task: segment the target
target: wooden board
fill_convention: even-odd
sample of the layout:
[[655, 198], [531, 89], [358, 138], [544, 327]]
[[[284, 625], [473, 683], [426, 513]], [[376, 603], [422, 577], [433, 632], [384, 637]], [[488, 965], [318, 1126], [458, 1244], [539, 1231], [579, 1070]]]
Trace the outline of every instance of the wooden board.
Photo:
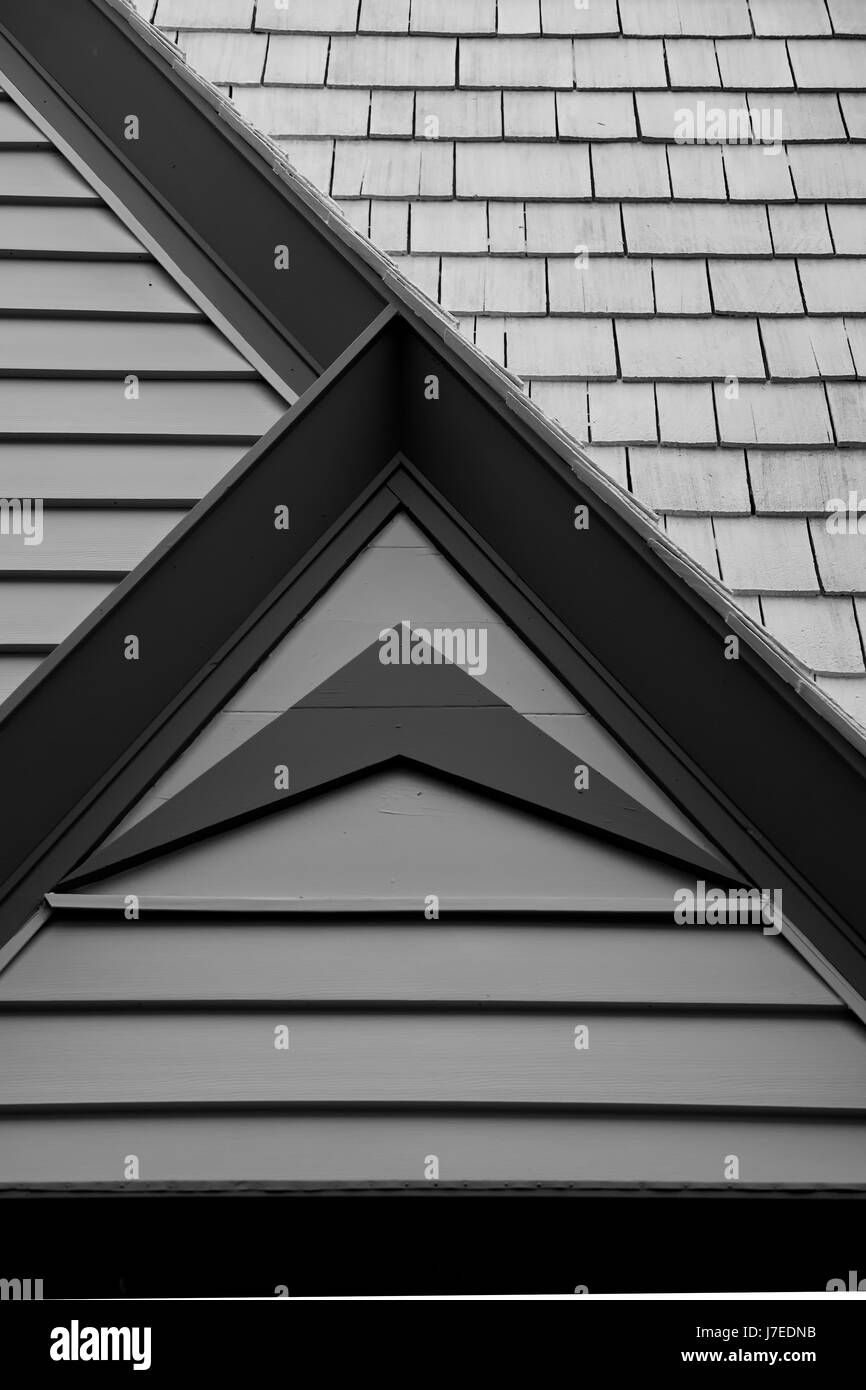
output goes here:
[[781, 937], [764, 937], [759, 929], [697, 928], [576, 921], [553, 925], [542, 921], [429, 923], [419, 911], [417, 922], [388, 925], [374, 918], [344, 922], [328, 917], [307, 923], [171, 919], [162, 923], [86, 918], [47, 925], [0, 976], [0, 1005], [42, 1002], [106, 1003], [111, 1002], [354, 1001], [500, 1003], [564, 1003], [845, 1008], [839, 1000]]
[[[19, 649], [29, 646], [53, 646], [61, 641], [103, 600], [112, 592], [114, 584], [95, 581], [65, 581], [37, 583], [12, 580], [0, 583], [0, 648]], [[0, 546], [0, 560], [4, 552]]]
[[41, 664], [42, 656], [7, 655], [0, 655], [0, 702], [5, 701], [22, 682]]
[[6, 1183], [122, 1181], [126, 1155], [138, 1156], [142, 1181], [235, 1180], [330, 1182], [423, 1181], [427, 1155], [438, 1156], [441, 1181], [711, 1182], [722, 1183], [727, 1155], [739, 1156], [741, 1181], [761, 1183], [862, 1183], [866, 1162], [866, 1126], [862, 1122], [816, 1121], [733, 1115], [728, 1117], [628, 1115], [476, 1115], [433, 1112], [425, 1114], [285, 1114], [117, 1115], [0, 1117], [1, 1180]]
[[61, 574], [122, 574], [133, 568], [186, 514], [181, 509], [137, 510], [102, 510], [71, 508], [67, 510], [48, 509], [43, 512], [43, 538], [41, 544], [27, 546], [24, 536], [4, 536], [0, 545], [0, 574], [52, 573]]
[[201, 311], [155, 262], [15, 258], [0, 259], [0, 311], [20, 313], [99, 315], [201, 319]]
[[[452, 1104], [483, 1106], [492, 1104], [793, 1109], [805, 1111], [842, 1110], [866, 1116], [866, 1031], [858, 1022], [819, 1018], [757, 1017], [621, 1016], [573, 1008], [549, 1014], [295, 1011], [285, 1007], [270, 1013], [11, 1014], [0, 1020], [0, 1106], [233, 1103]], [[588, 1027], [589, 1049], [575, 1049], [575, 1026]], [[290, 1049], [275, 1048], [275, 1029], [289, 1028]]]
[[438, 894], [446, 907], [449, 897], [470, 898], [512, 895], [516, 899], [574, 895], [591, 898], [672, 898], [688, 871], [621, 847], [409, 768], [377, 773], [146, 862], [129, 867], [98, 882], [98, 892], [185, 897], [408, 897], [423, 905], [427, 894]]
[[13, 205], [0, 203], [0, 255], [45, 256], [114, 257], [136, 260], [151, 260], [149, 254], [137, 239], [112, 212], [103, 206], [93, 207], [53, 206], [48, 216], [43, 205]]
[[23, 149], [50, 145], [47, 138], [22, 111], [11, 102], [3, 101], [0, 105], [0, 156], [4, 155], [10, 148]]
[[285, 403], [261, 382], [225, 384], [216, 382], [144, 382], [137, 402], [125, 399], [122, 375], [115, 382], [85, 381], [0, 381], [0, 437], [40, 438], [61, 435], [125, 438], [154, 438], [254, 442], [286, 411]]
[[62, 156], [51, 150], [33, 152], [12, 150], [0, 154], [0, 201], [28, 201], [85, 203], [97, 200], [98, 195]]
[[89, 319], [40, 319], [0, 319], [0, 374], [22, 377], [45, 375], [68, 377], [109, 376], [116, 379], [135, 372], [148, 377], [249, 378], [258, 379], [255, 369], [209, 323], [113, 322]]
[[243, 455], [246, 447], [241, 444], [130, 444], [20, 443], [0, 443], [0, 497], [38, 496], [45, 500], [112, 501], [165, 501], [190, 502], [202, 498]]

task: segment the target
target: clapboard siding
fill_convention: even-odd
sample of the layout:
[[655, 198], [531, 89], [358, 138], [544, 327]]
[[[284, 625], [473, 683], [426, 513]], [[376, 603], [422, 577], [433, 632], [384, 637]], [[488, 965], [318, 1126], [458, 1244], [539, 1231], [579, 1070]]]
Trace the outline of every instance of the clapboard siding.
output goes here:
[[38, 667], [43, 659], [41, 655], [0, 655], [0, 702], [6, 700]]
[[788, 1119], [731, 1115], [724, 1118], [577, 1114], [537, 1115], [492, 1113], [483, 1117], [438, 1111], [418, 1114], [187, 1114], [0, 1117], [2, 1180], [7, 1183], [122, 1181], [127, 1154], [139, 1158], [141, 1181], [216, 1181], [327, 1182], [423, 1181], [428, 1155], [437, 1156], [441, 1181], [511, 1182], [556, 1181], [622, 1183], [649, 1182], [724, 1182], [728, 1154], [738, 1156], [743, 1183], [862, 1183], [866, 1164], [866, 1124], [854, 1121]]
[[69, 377], [109, 376], [115, 379], [129, 372], [153, 377], [258, 378], [255, 370], [210, 324], [146, 322], [108, 322], [101, 320], [0, 319], [0, 374], [24, 377], [44, 374]]
[[2, 152], [2, 182], [0, 186], [0, 200], [7, 201], [85, 203], [96, 201], [98, 195], [64, 158], [52, 150], [24, 151], [9, 150]]
[[198, 444], [184, 445], [113, 444], [17, 443], [0, 444], [0, 497], [36, 496], [48, 501], [58, 500], [103, 501], [195, 501], [204, 496], [245, 453], [245, 445]]
[[[98, 262], [79, 260], [8, 258], [0, 261], [0, 312], [20, 314], [27, 313], [46, 315], [107, 315], [137, 319], [144, 317], [201, 319], [201, 311], [158, 266], [151, 262]], [[130, 331], [137, 331], [139, 325], [133, 324]]]
[[[42, 646], [50, 649], [65, 638], [90, 612], [112, 592], [113, 584], [96, 581], [52, 581], [37, 583], [12, 580], [0, 582], [0, 648], [22, 649], [28, 646]], [[0, 542], [0, 562], [3, 556], [3, 546]]]
[[71, 574], [126, 573], [143, 559], [156, 544], [175, 527], [185, 514], [183, 510], [100, 510], [75, 508], [70, 510], [45, 509], [43, 515], [43, 538], [41, 544], [27, 546], [24, 536], [0, 536], [0, 573], [56, 573]]
[[25, 114], [9, 101], [1, 101], [0, 106], [0, 152], [4, 152], [11, 148], [21, 148], [48, 147], [50, 142]]
[[263, 382], [238, 382], [229, 387], [219, 382], [142, 382], [139, 400], [126, 400], [122, 375], [115, 382], [66, 380], [54, 381], [26, 380], [0, 381], [0, 436], [39, 437], [68, 434], [93, 437], [190, 439], [253, 442], [289, 407]]
[[52, 207], [48, 213], [43, 205], [5, 205], [0, 202], [0, 254], [31, 258], [35, 256], [81, 257], [95, 259], [117, 258], [139, 261], [151, 259], [145, 248], [117, 217], [105, 207]]
[[[866, 1034], [854, 1021], [817, 1018], [610, 1015], [585, 1008], [546, 1013], [477, 1013], [293, 1011], [285, 1007], [273, 1013], [204, 1012], [191, 1014], [9, 1014], [0, 1021], [0, 1106], [255, 1103], [530, 1105], [753, 1108], [866, 1112]], [[581, 1024], [589, 1029], [589, 1049], [575, 1048], [574, 1029]], [[275, 1048], [275, 1028], [289, 1028], [290, 1049]]]
[[0, 1005], [55, 1002], [94, 1003], [341, 1001], [501, 1003], [561, 1003], [844, 1008], [843, 1004], [780, 937], [764, 937], [759, 929], [674, 927], [579, 921], [553, 925], [543, 922], [427, 923], [420, 917], [416, 922], [387, 925], [366, 920], [344, 923], [326, 919], [304, 924], [284, 922], [225, 924], [209, 916], [193, 924], [177, 917], [160, 924], [113, 921], [60, 921], [43, 928], [0, 977]]

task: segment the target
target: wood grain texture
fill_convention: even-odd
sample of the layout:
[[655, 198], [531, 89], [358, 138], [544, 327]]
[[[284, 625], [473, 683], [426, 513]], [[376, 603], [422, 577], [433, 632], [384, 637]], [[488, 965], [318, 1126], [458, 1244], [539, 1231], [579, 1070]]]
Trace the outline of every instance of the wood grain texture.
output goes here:
[[0, 200], [0, 255], [77, 257], [92, 258], [114, 257], [142, 261], [151, 259], [145, 248], [117, 217], [104, 206], [90, 207], [53, 206], [47, 216], [44, 206], [36, 204], [6, 205]]
[[[866, 1116], [866, 1031], [855, 1021], [779, 1018], [637, 1017], [600, 1014], [586, 1008], [547, 1014], [359, 1013], [295, 1012], [283, 1007], [278, 1012], [257, 1014], [219, 1013], [56, 1016], [52, 1014], [9, 1015], [0, 1021], [0, 1044], [5, 1061], [0, 1082], [0, 1106], [92, 1104], [321, 1103], [592, 1105], [735, 1107], [813, 1111], [841, 1109]], [[588, 1026], [590, 1047], [578, 1052], [573, 1043], [576, 1025]], [[275, 1028], [289, 1027], [290, 1049], [275, 1049]]]
[[10, 497], [37, 496], [49, 501], [193, 501], [203, 497], [246, 452], [243, 444], [80, 444], [60, 442], [37, 443], [0, 443], [0, 496]]
[[0, 1182], [121, 1181], [125, 1154], [138, 1155], [142, 1180], [242, 1180], [327, 1182], [422, 1181], [426, 1155], [438, 1156], [442, 1181], [722, 1182], [726, 1154], [739, 1155], [743, 1181], [771, 1183], [861, 1183], [866, 1165], [866, 1123], [756, 1117], [585, 1115], [471, 1115], [442, 1112], [425, 1114], [119, 1115], [0, 1117]]
[[124, 322], [64, 318], [60, 319], [0, 319], [0, 374], [22, 377], [45, 375], [68, 377], [108, 376], [116, 379], [130, 372], [158, 378], [190, 377], [210, 380], [222, 378], [259, 378], [256, 370], [208, 323]]
[[47, 509], [43, 512], [43, 538], [41, 544], [26, 545], [26, 537], [11, 535], [0, 537], [0, 573], [16, 574], [39, 573], [122, 574], [133, 568], [186, 514], [181, 509], [107, 511], [79, 508]]
[[154, 262], [66, 259], [28, 259], [17, 257], [0, 260], [0, 310], [17, 313], [66, 314], [200, 319], [202, 315], [197, 306]]
[[[0, 647], [18, 649], [30, 646], [53, 646], [61, 641], [104, 599], [112, 592], [113, 584], [96, 581], [65, 581], [37, 583], [12, 580], [0, 583]], [[0, 546], [0, 559], [4, 552]]]
[[285, 403], [262, 382], [238, 382], [229, 386], [215, 382], [144, 382], [138, 401], [125, 400], [122, 374], [114, 381], [0, 381], [0, 437], [38, 438], [60, 435], [119, 438], [153, 438], [253, 442], [285, 412]]
[[841, 1002], [781, 937], [764, 937], [759, 929], [702, 928], [574, 922], [557, 926], [527, 919], [518, 923], [426, 922], [419, 911], [417, 922], [390, 925], [365, 919], [342, 923], [325, 917], [311, 924], [200, 921], [130, 922], [121, 919], [66, 921], [46, 926], [0, 976], [0, 1004], [65, 1001], [79, 1003], [139, 1002], [323, 1001], [588, 1003], [844, 1008]]

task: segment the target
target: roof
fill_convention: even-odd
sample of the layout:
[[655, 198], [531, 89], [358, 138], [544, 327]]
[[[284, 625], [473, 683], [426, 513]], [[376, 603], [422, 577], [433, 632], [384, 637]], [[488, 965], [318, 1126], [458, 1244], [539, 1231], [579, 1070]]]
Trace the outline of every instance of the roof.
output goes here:
[[[734, 594], [738, 605], [817, 676], [818, 685], [862, 722], [866, 703], [863, 635], [866, 547], [863, 536], [827, 532], [827, 504], [866, 496], [866, 412], [864, 408], [866, 259], [864, 108], [866, 20], [861, 6], [842, 0], [596, 0], [583, 10], [566, 0], [397, 0], [390, 4], [333, 0], [280, 7], [248, 0], [144, 0], [136, 8], [180, 45], [190, 66], [219, 89], [428, 294], [456, 316], [467, 338], [526, 381], [533, 399], [583, 444], [600, 467], [660, 516], [666, 533]], [[745, 108], [782, 132], [782, 152], [769, 154], [754, 145], [676, 143], [677, 111], [697, 112], [702, 101], [708, 110]]]
[[[580, 1181], [619, 1180], [722, 1181], [720, 1152], [735, 1142], [761, 1177], [784, 1161], [783, 1184], [844, 1185], [861, 1172], [866, 953], [856, 881], [864, 766], [857, 732], [665, 537], [651, 515], [603, 473], [429, 303], [199, 83], [153, 56], [104, 3], [71, 2], [48, 27], [38, 1], [11, 3], [2, 23], [32, 89], [57, 105], [70, 146], [92, 137], [103, 180], [149, 191], [142, 224], [162, 219], [180, 267], [197, 264], [267, 357], [314, 378], [297, 401], [6, 704], [0, 730], [8, 829], [0, 848], [1, 1029], [17, 1060], [0, 1090], [0, 1121], [18, 1174], [40, 1159], [37, 1180], [104, 1180], [121, 1108], [159, 1181], [201, 1178], [216, 1151], [226, 1181], [277, 1177], [285, 1119], [305, 1158], [292, 1179], [383, 1180], [417, 1174], [417, 1147], [444, 1139], [462, 1177]], [[670, 933], [671, 900], [684, 875], [735, 888], [770, 884], [785, 897], [780, 934]], [[432, 657], [390, 663], [376, 647], [402, 604], [433, 626], [480, 623], [496, 656], [490, 671], [458, 672]], [[290, 1066], [261, 1037], [274, 1005], [293, 1020]], [[133, 106], [147, 138], [126, 150], [118, 114]], [[418, 932], [420, 915], [442, 899], [448, 931]], [[601, 1042], [576, 1068], [585, 1027]], [[292, 275], [273, 259], [284, 239]]]

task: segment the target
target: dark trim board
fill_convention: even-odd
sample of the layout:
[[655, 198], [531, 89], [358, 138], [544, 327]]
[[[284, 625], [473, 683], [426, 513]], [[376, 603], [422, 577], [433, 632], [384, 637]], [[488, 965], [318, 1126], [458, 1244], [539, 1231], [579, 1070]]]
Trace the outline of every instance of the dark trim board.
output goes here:
[[[171, 251], [178, 264], [208, 281], [221, 297], [241, 315], [246, 335], [299, 393], [340, 355], [386, 305], [388, 296], [372, 270], [307, 209], [299, 196], [290, 197], [285, 182], [259, 158], [199, 90], [179, 77], [162, 51], [145, 43], [134, 27], [101, 0], [4, 0], [0, 31], [19, 54], [19, 63], [9, 66], [10, 80], [26, 81], [45, 105], [51, 98], [36, 85], [32, 67], [63, 104], [50, 103], [69, 143], [79, 147], [87, 162]], [[139, 117], [140, 139], [124, 139], [124, 119], [131, 111]], [[275, 250], [287, 245], [290, 259], [288, 271], [275, 268]], [[10, 61], [0, 48], [0, 70]], [[323, 312], [322, 293], [327, 292], [328, 308]]]

